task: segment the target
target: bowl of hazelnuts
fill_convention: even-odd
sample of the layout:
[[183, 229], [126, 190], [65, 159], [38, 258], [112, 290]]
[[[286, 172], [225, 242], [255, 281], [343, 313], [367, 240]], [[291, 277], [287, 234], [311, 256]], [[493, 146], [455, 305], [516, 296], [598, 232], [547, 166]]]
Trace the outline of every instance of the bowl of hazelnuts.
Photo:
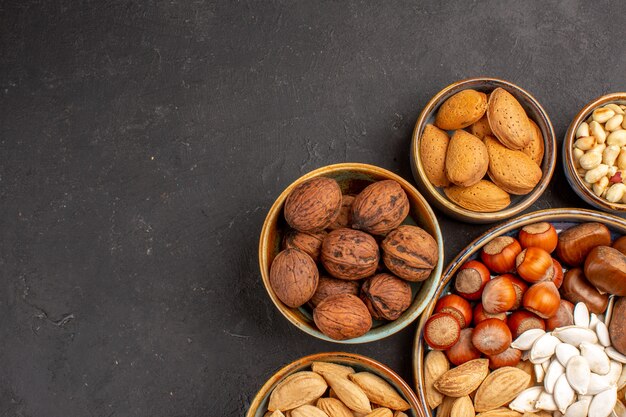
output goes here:
[[287, 187], [270, 208], [262, 228], [259, 245], [259, 262], [263, 283], [273, 303], [290, 322], [303, 331], [323, 340], [345, 343], [362, 343], [378, 340], [398, 332], [416, 319], [422, 312], [435, 292], [441, 275], [444, 255], [442, 235], [435, 215], [427, 202], [411, 184], [396, 174], [375, 166], [356, 163], [344, 163], [322, 167], [306, 174]]

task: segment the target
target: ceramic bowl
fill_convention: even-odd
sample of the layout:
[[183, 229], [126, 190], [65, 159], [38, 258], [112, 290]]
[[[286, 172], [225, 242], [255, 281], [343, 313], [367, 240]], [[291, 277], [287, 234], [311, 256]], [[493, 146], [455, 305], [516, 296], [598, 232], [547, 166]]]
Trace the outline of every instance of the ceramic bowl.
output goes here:
[[276, 385], [289, 375], [299, 371], [310, 370], [310, 367], [313, 362], [330, 362], [342, 365], [353, 367], [356, 372], [364, 371], [373, 373], [382, 378], [387, 382], [391, 384], [411, 406], [411, 409], [404, 411], [409, 417], [422, 417], [423, 415], [418, 398], [406, 382], [391, 369], [379, 362], [370, 358], [357, 354], [338, 352], [331, 353], [319, 353], [304, 357], [293, 362], [287, 365], [274, 374], [262, 387], [255, 396], [246, 414], [246, 417], [263, 417], [266, 411], [270, 395]]
[[[446, 214], [461, 221], [472, 223], [491, 223], [503, 220], [518, 214], [529, 207], [545, 190], [549, 183], [554, 171], [556, 160], [556, 143], [554, 131], [547, 113], [532, 95], [515, 84], [499, 79], [482, 77], [459, 81], [448, 86], [435, 95], [427, 104], [420, 114], [415, 126], [413, 133], [411, 148], [411, 164], [414, 177], [420, 190], [434, 206]], [[435, 116], [440, 106], [451, 96], [465, 89], [473, 89], [487, 93], [499, 87], [505, 89], [518, 100], [528, 115], [540, 128], [544, 141], [544, 157], [541, 165], [543, 177], [531, 193], [519, 196], [511, 195], [511, 204], [505, 209], [494, 212], [478, 212], [466, 209], [449, 200], [442, 188], [436, 187], [429, 181], [422, 165], [420, 151], [420, 141], [423, 130], [427, 124], [433, 124]]]
[[626, 204], [620, 203], [611, 203], [604, 199], [595, 195], [591, 189], [587, 188], [583, 182], [582, 178], [577, 174], [574, 162], [573, 153], [573, 144], [575, 140], [576, 131], [580, 124], [587, 119], [596, 108], [611, 103], [622, 104], [626, 104], [626, 92], [619, 92], [601, 96], [590, 102], [579, 112], [573, 120], [568, 129], [563, 144], [563, 151], [562, 153], [563, 165], [567, 180], [575, 192], [587, 203], [601, 210], [622, 216], [626, 216]]
[[434, 416], [427, 404], [424, 388], [423, 359], [429, 348], [424, 341], [422, 336], [425, 323], [432, 314], [436, 303], [440, 297], [449, 293], [452, 280], [461, 266], [467, 261], [478, 258], [480, 251], [484, 245], [496, 237], [504, 235], [517, 236], [520, 228], [526, 225], [539, 222], [549, 222], [553, 224], [558, 232], [578, 224], [588, 222], [599, 222], [607, 226], [613, 234], [613, 238], [626, 234], [626, 221], [616, 216], [590, 210], [567, 208], [537, 211], [514, 219], [491, 229], [476, 239], [471, 243], [452, 260], [445, 270], [440, 284], [435, 295], [422, 314], [415, 336], [413, 350], [413, 368], [416, 390], [426, 417]]
[[[344, 163], [323, 167], [308, 173], [296, 180], [283, 191], [270, 209], [265, 220], [261, 233], [259, 247], [259, 262], [263, 283], [272, 301], [281, 313], [294, 325], [305, 332], [322, 340], [344, 343], [363, 343], [382, 339], [399, 331], [415, 320], [423, 310], [435, 291], [440, 277], [444, 259], [442, 235], [435, 215], [427, 202], [413, 186], [401, 177], [382, 168], [370, 165], [355, 163]], [[412, 305], [397, 319], [390, 322], [374, 322], [371, 330], [364, 335], [356, 338], [340, 341], [329, 338], [317, 329], [312, 318], [312, 311], [306, 305], [296, 309], [288, 307], [279, 300], [269, 284], [269, 276], [270, 266], [275, 256], [279, 253], [283, 236], [288, 229], [283, 214], [284, 202], [291, 191], [302, 182], [318, 176], [324, 176], [337, 180], [344, 194], [356, 194], [372, 182], [389, 179], [397, 181], [407, 194], [410, 204], [410, 213], [405, 223], [418, 225], [433, 236], [438, 246], [439, 261], [427, 280], [417, 283], [411, 283], [413, 298]]]

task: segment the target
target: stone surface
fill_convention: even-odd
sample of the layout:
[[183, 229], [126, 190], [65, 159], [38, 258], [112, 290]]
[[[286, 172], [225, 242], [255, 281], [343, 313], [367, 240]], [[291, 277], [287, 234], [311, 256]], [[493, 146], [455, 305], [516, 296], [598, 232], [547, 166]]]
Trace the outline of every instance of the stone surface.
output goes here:
[[[414, 122], [428, 99], [447, 84], [470, 76], [489, 75], [513, 81], [534, 94], [548, 111], [560, 141], [572, 117], [589, 100], [607, 92], [624, 90], [623, 15], [615, 2], [443, 2], [296, 2], [52, 1], [14, 0], [0, 3], [0, 219], [0, 416], [169, 416], [243, 415], [258, 388], [281, 365], [312, 352], [342, 350], [361, 353], [385, 362], [411, 382], [411, 351], [415, 325], [384, 341], [356, 346], [321, 342], [297, 330], [278, 313], [262, 287], [257, 264], [257, 239], [265, 214], [281, 190], [300, 175], [326, 164], [352, 160], [376, 164], [410, 179], [409, 144]], [[486, 226], [462, 225], [441, 215], [448, 261]], [[569, 188], [559, 167], [547, 192], [531, 209], [584, 205]]]

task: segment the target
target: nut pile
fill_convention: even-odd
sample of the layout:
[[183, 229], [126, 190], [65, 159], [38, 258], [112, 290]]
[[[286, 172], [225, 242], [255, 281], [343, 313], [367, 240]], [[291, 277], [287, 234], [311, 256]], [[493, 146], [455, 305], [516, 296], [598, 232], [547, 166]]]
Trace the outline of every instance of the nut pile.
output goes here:
[[352, 367], [326, 362], [313, 362], [310, 371], [300, 371], [290, 375], [280, 382], [269, 395], [268, 410], [264, 417], [352, 417], [356, 416], [373, 417], [407, 417], [406, 410], [410, 409], [410, 404], [387, 382], [382, 378], [370, 372], [356, 372]]
[[[497, 88], [488, 95], [472, 89], [463, 90], [448, 98], [440, 107], [436, 115], [434, 125], [429, 124], [425, 127], [420, 140], [421, 161], [429, 181], [436, 187], [444, 187], [444, 192], [449, 199], [462, 207], [472, 211], [493, 212], [506, 208], [511, 202], [509, 194], [522, 195], [530, 193], [542, 178], [541, 164], [544, 152], [544, 141], [540, 129], [528, 116], [514, 96], [502, 88]], [[450, 139], [446, 131], [454, 131]]]
[[[574, 389], [576, 397], [570, 395], [571, 384], [561, 381], [556, 392], [555, 384], [560, 374], [554, 368], [566, 370], [567, 361], [556, 352], [557, 345], [574, 345], [569, 347], [559, 347], [563, 355], [578, 355], [594, 365], [589, 371], [613, 382], [601, 390], [612, 389], [616, 397], [625, 402], [626, 373], [621, 372], [626, 355], [626, 236], [612, 242], [611, 233], [604, 225], [597, 223], [582, 223], [558, 233], [552, 224], [543, 222], [524, 226], [517, 236], [499, 236], [487, 243], [480, 251], [480, 260], [470, 260], [460, 267], [452, 286], [455, 293], [442, 296], [435, 306], [433, 314], [424, 324], [423, 339], [434, 350], [428, 353], [425, 364], [424, 377], [428, 405], [447, 415], [459, 395], [441, 389], [443, 382], [437, 382], [453, 364], [452, 372], [471, 363], [482, 370], [469, 378], [463, 370], [461, 381], [473, 381], [472, 389], [462, 396], [470, 394], [488, 380], [488, 368], [494, 374], [503, 369], [521, 369], [529, 375], [529, 381], [524, 385], [521, 377], [509, 377], [515, 382], [494, 389], [507, 393], [506, 400], [488, 403], [495, 408], [487, 410], [482, 399], [477, 403], [478, 390], [473, 398], [473, 412], [494, 413], [493, 417], [514, 417], [526, 412], [548, 412], [556, 416], [561, 413], [568, 417], [608, 417], [615, 407], [626, 411], [620, 401], [608, 408], [606, 394], [595, 404], [606, 403], [603, 407], [583, 408], [581, 404], [566, 412], [577, 401], [584, 400], [589, 407], [593, 399], [584, 396], [601, 394], [599, 388], [583, 393]], [[595, 368], [596, 360], [602, 360], [602, 368]], [[623, 382], [612, 381], [616, 374]], [[524, 401], [533, 403], [522, 408]], [[625, 416], [616, 411], [617, 417]], [[510, 408], [498, 408], [508, 404]]]
[[294, 188], [287, 198], [284, 207], [284, 218], [291, 228], [283, 238], [283, 249], [271, 263], [269, 282], [278, 299], [293, 309], [308, 304], [313, 310], [313, 319], [320, 331], [333, 339], [342, 340], [358, 337], [369, 331], [373, 320], [395, 320], [410, 306], [413, 295], [409, 282], [418, 282], [427, 279], [438, 261], [438, 246], [432, 236], [418, 226], [402, 225], [410, 210], [408, 196], [397, 181], [387, 180], [371, 183], [355, 196], [343, 194], [337, 182], [332, 178], [318, 177], [307, 181]]
[[625, 115], [626, 105], [611, 103], [595, 109], [586, 121], [581, 123], [576, 130], [576, 139], [573, 145], [573, 154], [574, 164], [578, 174], [583, 182], [595, 195], [613, 203], [626, 203], [626, 120]]

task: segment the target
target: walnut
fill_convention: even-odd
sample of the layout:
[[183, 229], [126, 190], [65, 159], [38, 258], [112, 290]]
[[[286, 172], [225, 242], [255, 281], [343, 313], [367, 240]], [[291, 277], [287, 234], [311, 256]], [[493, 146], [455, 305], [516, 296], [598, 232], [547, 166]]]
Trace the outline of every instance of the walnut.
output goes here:
[[346, 228], [342, 228], [333, 231], [328, 234], [322, 243], [321, 258], [322, 263], [330, 275], [337, 278], [355, 280], [367, 277], [374, 274], [378, 265], [379, 257], [379, 251], [378, 246], [374, 238], [366, 233], [356, 230]]
[[314, 309], [313, 314], [314, 321], [321, 332], [333, 339], [338, 340], [343, 340], [358, 337], [368, 332], [372, 325], [372, 318], [366, 306], [357, 296], [350, 294], [337, 294], [326, 298]]
[[323, 240], [328, 233], [324, 231], [314, 232], [300, 232], [292, 228], [283, 238], [283, 248], [294, 248], [302, 250], [310, 256], [314, 261], [318, 261]]
[[315, 307], [324, 299], [329, 296], [337, 294], [346, 294], [359, 295], [359, 282], [333, 278], [326, 276], [320, 276], [317, 289], [313, 296], [308, 303]]
[[360, 193], [356, 197], [352, 206], [352, 227], [376, 235], [384, 235], [399, 226], [408, 215], [410, 206], [407, 195], [398, 182], [391, 180], [386, 180], [373, 183], [368, 186]]
[[409, 281], [422, 281], [428, 278], [431, 272], [438, 262], [438, 247], [436, 242], [432, 236], [422, 229], [416, 226], [403, 225], [389, 233], [381, 245], [383, 252], [383, 260], [388, 269], [393, 273], [399, 277]]
[[316, 290], [319, 278], [319, 273], [316, 265], [312, 258], [304, 252], [297, 249], [286, 249], [278, 254], [271, 264], [269, 281], [271, 287], [278, 298], [289, 307], [296, 308], [306, 303], [312, 297]]
[[412, 299], [412, 294], [410, 285], [405, 281], [387, 273], [380, 273], [366, 280], [363, 285], [361, 291], [361, 298], [366, 305], [373, 318], [379, 320], [395, 320], [410, 306]]
[[322, 177], [318, 177], [306, 181], [300, 184], [291, 191], [285, 201], [284, 210], [284, 216], [288, 224], [295, 229], [304, 232], [314, 232], [323, 230], [332, 224], [339, 214], [342, 201], [342, 197], [341, 190], [337, 182], [333, 179]]
[[329, 227], [330, 230], [335, 230], [339, 228], [350, 228], [352, 221], [352, 205], [355, 198], [353, 195], [343, 195], [341, 207], [339, 215], [335, 221]]

